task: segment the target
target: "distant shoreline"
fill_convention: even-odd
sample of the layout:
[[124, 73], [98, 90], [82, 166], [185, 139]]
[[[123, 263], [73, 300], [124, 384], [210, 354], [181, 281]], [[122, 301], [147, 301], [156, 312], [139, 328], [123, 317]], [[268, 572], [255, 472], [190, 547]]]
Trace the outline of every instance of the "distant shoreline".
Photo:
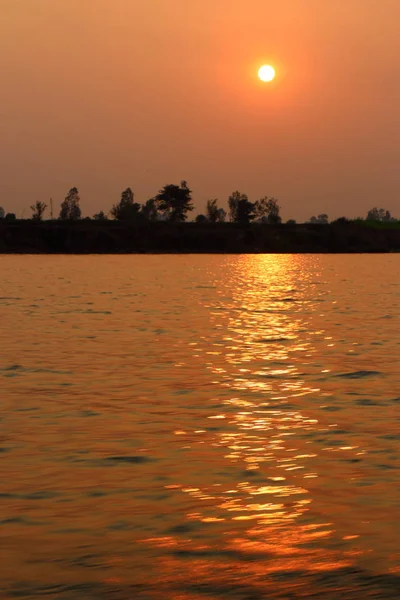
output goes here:
[[97, 221], [84, 219], [77, 221], [51, 221], [35, 222], [31, 220], [6, 221], [2, 219], [0, 223], [0, 254], [202, 254], [281, 253], [383, 253], [400, 252], [400, 222], [383, 223], [352, 221], [327, 224], [254, 224], [243, 226], [231, 223], [219, 223], [215, 224], [151, 222], [137, 224], [119, 221]]

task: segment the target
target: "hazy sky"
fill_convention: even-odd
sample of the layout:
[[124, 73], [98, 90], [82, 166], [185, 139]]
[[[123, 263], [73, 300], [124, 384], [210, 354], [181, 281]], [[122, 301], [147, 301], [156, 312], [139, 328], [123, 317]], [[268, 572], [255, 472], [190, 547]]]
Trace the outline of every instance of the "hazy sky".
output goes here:
[[[193, 190], [194, 202], [201, 213], [208, 197], [218, 197], [224, 206], [231, 191], [238, 189], [254, 200], [266, 194], [280, 198], [283, 218], [306, 219], [316, 212], [327, 212], [331, 217], [364, 215], [374, 205], [384, 206], [400, 217], [400, 0], [0, 0], [0, 203], [6, 210], [29, 216], [29, 204], [52, 196], [56, 209], [71, 186], [79, 187], [84, 215], [110, 208], [125, 187], [132, 187], [140, 203], [151, 197], [165, 184], [186, 179]], [[259, 65], [273, 63], [279, 75], [273, 84], [262, 84], [256, 76]]]

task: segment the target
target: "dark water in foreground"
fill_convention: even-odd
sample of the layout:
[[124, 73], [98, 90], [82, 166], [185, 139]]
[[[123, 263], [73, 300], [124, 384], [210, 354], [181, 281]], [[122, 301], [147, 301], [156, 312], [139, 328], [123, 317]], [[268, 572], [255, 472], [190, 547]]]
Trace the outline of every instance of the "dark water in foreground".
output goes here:
[[182, 600], [292, 598], [400, 598], [400, 256], [243, 256], [0, 257], [0, 402], [0, 598], [125, 599], [177, 599]]

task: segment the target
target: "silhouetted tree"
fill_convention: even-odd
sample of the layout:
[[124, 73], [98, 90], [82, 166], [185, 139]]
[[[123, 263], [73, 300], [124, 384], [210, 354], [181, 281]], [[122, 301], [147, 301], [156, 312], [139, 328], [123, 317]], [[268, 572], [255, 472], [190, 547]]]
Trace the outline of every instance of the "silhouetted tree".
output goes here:
[[154, 198], [150, 198], [152, 199], [147, 200], [145, 204], [143, 205], [141, 209], [141, 213], [145, 219], [149, 220], [150, 221], [157, 221], [158, 217], [158, 213], [157, 202]]
[[16, 219], [16, 214], [14, 213], [7, 213], [5, 216], [5, 220], [8, 221], [15, 221]]
[[280, 207], [276, 198], [269, 198], [266, 196], [255, 202], [254, 207], [255, 218], [262, 222], [267, 222], [273, 224], [281, 222], [280, 211]]
[[225, 222], [227, 215], [227, 213], [222, 207], [218, 209], [218, 217], [217, 222], [219, 222], [221, 223]]
[[33, 213], [32, 216], [32, 220], [39, 221], [39, 222], [43, 220], [43, 216], [47, 208], [47, 204], [43, 203], [44, 202], [37, 201], [35, 204], [30, 207]]
[[216, 199], [211, 199], [207, 201], [206, 208], [206, 214], [205, 216], [208, 222], [212, 223], [216, 223], [219, 219], [220, 215], [220, 210], [218, 206], [218, 200]]
[[134, 203], [134, 194], [130, 187], [123, 191], [121, 195], [121, 199], [118, 203], [113, 206], [110, 212], [114, 219], [118, 220], [127, 221], [131, 221], [137, 219], [140, 212], [141, 207], [139, 203]]
[[222, 208], [218, 207], [218, 199], [211, 199], [207, 201], [206, 210], [206, 216], [207, 220], [211, 223], [224, 222], [226, 218], [226, 211]]
[[3, 219], [5, 216], [5, 211], [3, 207], [0, 207], [0, 219]]
[[288, 225], [292, 225], [290, 226], [296, 225], [296, 220], [292, 219], [290, 219], [286, 221], [287, 226]]
[[247, 224], [254, 219], [254, 204], [249, 201], [247, 195], [243, 194], [238, 191], [234, 191], [231, 195], [228, 200], [229, 211], [230, 215], [230, 220], [236, 223], [243, 224]]
[[68, 193], [64, 201], [62, 202], [59, 217], [59, 219], [64, 220], [77, 220], [81, 218], [81, 211], [79, 203], [80, 199], [79, 193], [77, 188], [73, 186]]
[[200, 224], [204, 224], [209, 222], [209, 220], [204, 214], [200, 214], [196, 216], [195, 221], [195, 222]]
[[238, 191], [234, 191], [230, 196], [228, 200], [229, 216], [230, 220], [233, 222], [237, 222], [238, 206], [239, 202], [242, 200], [248, 200], [247, 195], [243, 194], [242, 194]]
[[309, 221], [310, 223], [317, 224], [328, 224], [329, 220], [329, 218], [327, 214], [319, 214], [321, 215], [311, 217]]
[[176, 222], [185, 221], [187, 218], [187, 212], [193, 210], [193, 205], [191, 202], [191, 190], [189, 189], [186, 181], [182, 181], [180, 186], [172, 184], [167, 185], [161, 189], [155, 198], [158, 210], [162, 212], [169, 221]]
[[100, 211], [100, 212], [93, 215], [93, 219], [97, 221], [103, 221], [108, 220], [108, 218], [104, 211]]
[[241, 224], [247, 224], [251, 222], [254, 218], [254, 204], [247, 200], [242, 200], [239, 201], [237, 213], [237, 222]]
[[[374, 208], [368, 211], [367, 216], [367, 220], [379, 221], [381, 218], [380, 211], [378, 208], [374, 207]], [[382, 211], [384, 210], [382, 209], [380, 210]]]
[[[207, 201], [206, 208], [206, 218], [208, 222], [212, 223], [216, 223], [217, 219], [218, 212], [217, 199], [211, 199]], [[203, 216], [205, 215], [200, 215]]]
[[375, 221], [386, 222], [394, 221], [395, 219], [392, 218], [390, 211], [386, 210], [382, 208], [379, 209], [375, 207], [374, 208], [367, 212], [367, 220]]

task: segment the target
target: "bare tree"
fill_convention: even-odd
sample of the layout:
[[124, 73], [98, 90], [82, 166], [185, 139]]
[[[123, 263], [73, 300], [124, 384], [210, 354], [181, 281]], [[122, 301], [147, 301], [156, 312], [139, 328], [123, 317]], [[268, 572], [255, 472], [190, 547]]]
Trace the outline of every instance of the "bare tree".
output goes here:
[[30, 207], [32, 211], [32, 220], [38, 221], [39, 222], [43, 220], [43, 216], [47, 208], [47, 204], [43, 202], [37, 201], [35, 204]]
[[280, 211], [280, 207], [277, 199], [273, 198], [269, 198], [266, 196], [255, 202], [254, 207], [255, 218], [261, 222], [276, 223], [281, 223]]

